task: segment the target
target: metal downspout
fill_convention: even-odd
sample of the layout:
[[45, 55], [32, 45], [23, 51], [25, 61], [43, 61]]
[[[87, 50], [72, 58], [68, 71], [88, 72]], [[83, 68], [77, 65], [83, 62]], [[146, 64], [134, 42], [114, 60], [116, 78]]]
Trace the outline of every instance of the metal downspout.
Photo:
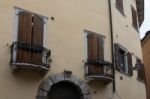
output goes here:
[[111, 0], [108, 0], [109, 10], [109, 18], [110, 22], [109, 20], [110, 24], [110, 28], [111, 42], [111, 49], [112, 59], [113, 73], [113, 94], [116, 90], [115, 77], [115, 71], [114, 58], [114, 46], [113, 33], [113, 24], [112, 11]]

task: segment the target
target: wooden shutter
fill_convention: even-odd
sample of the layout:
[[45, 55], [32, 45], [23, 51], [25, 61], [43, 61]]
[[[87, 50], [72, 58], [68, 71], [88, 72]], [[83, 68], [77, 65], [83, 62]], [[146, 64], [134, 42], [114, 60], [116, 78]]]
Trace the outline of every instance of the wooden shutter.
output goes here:
[[98, 35], [97, 41], [98, 39], [98, 45], [97, 43], [98, 47], [98, 60], [103, 61], [104, 59], [104, 43], [103, 45], [104, 41], [103, 43], [103, 38], [99, 36]]
[[33, 34], [32, 43], [36, 45], [43, 46], [43, 37], [44, 23], [44, 19], [38, 16], [39, 15], [34, 15], [33, 22]]
[[[31, 43], [31, 39], [32, 25], [32, 15], [30, 13], [24, 12], [19, 12], [18, 15], [19, 19], [18, 26], [18, 42], [23, 43]], [[26, 51], [27, 50], [17, 49], [17, 61], [20, 62], [25, 62], [30, 61], [30, 52]]]
[[[89, 34], [87, 35], [88, 45], [88, 58], [89, 60], [98, 61], [103, 61], [104, 59], [104, 51], [103, 42], [103, 38], [101, 37], [97, 34]], [[89, 73], [97, 75], [97, 74], [101, 74], [103, 71], [103, 67], [101, 66], [93, 65], [89, 65]]]
[[[98, 59], [98, 42], [97, 38], [95, 34], [89, 34], [87, 35], [88, 49], [88, 60], [90, 60], [97, 61]], [[89, 69], [88, 68], [88, 73], [93, 75], [96, 74], [97, 74], [97, 68], [99, 68], [95, 65], [88, 65]]]
[[123, 0], [116, 0], [116, 5], [119, 11], [123, 14], [124, 14], [123, 4]]
[[[98, 56], [98, 61], [104, 61], [104, 45], [103, 38], [99, 35], [97, 35], [97, 39], [96, 37], [97, 41], [98, 48], [97, 46], [98, 49], [97, 50], [98, 52], [97, 51], [98, 55], [97, 58]], [[102, 66], [97, 66], [97, 74], [103, 73], [102, 74], [104, 73], [104, 67]]]
[[115, 65], [116, 69], [120, 71], [120, 58], [119, 47], [116, 43], [114, 46], [115, 50]]
[[88, 34], [87, 36], [88, 46], [88, 59], [91, 60], [98, 60], [98, 41], [96, 35], [92, 34]]
[[133, 71], [132, 66], [133, 68], [132, 63], [132, 57], [131, 53], [128, 52], [127, 54], [128, 64], [128, 73], [131, 77], [133, 75]]
[[[39, 15], [34, 15], [33, 20], [33, 29], [32, 40], [32, 44], [43, 47], [43, 38], [44, 24], [44, 19], [38, 16]], [[41, 64], [42, 62], [42, 54], [44, 53], [33, 52], [32, 55], [32, 61], [38, 63], [36, 64]]]
[[134, 23], [132, 23], [136, 30], [137, 29], [138, 30], [137, 18], [137, 14], [135, 9], [132, 7], [131, 6], [132, 14], [132, 22]]

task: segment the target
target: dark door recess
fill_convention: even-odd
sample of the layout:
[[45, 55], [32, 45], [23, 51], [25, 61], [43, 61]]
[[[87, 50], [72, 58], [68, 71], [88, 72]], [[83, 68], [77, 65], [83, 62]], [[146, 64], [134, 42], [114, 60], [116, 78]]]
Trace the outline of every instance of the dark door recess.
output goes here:
[[75, 86], [67, 82], [68, 83], [64, 82], [60, 82], [58, 83], [53, 85], [51, 89], [48, 94], [48, 99], [83, 99], [80, 93], [80, 89], [79, 91], [78, 88]]

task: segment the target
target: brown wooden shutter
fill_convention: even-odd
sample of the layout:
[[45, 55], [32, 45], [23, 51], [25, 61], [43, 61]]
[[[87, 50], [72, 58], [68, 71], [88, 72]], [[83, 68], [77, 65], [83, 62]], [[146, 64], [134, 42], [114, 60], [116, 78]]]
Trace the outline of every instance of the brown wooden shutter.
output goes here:
[[133, 75], [133, 71], [132, 66], [133, 68], [132, 63], [132, 57], [131, 53], [128, 52], [127, 54], [128, 64], [128, 73], [131, 77]]
[[132, 22], [134, 23], [132, 23], [136, 30], [137, 29], [138, 30], [137, 18], [137, 14], [135, 9], [132, 7], [131, 6], [132, 14]]
[[[97, 42], [98, 48], [97, 46], [98, 50], [97, 48], [98, 53], [98, 57], [97, 55], [98, 58], [98, 61], [104, 61], [104, 46], [103, 42], [104, 44], [103, 39], [100, 35], [97, 35]], [[97, 74], [98, 74], [102, 73], [103, 75], [104, 71], [104, 66], [97, 66]]]
[[33, 22], [33, 34], [32, 43], [36, 45], [43, 46], [43, 37], [44, 23], [44, 19], [37, 15], [34, 15]]
[[116, 0], [116, 5], [119, 11], [123, 14], [124, 14], [123, 1], [124, 0]]
[[116, 69], [120, 71], [120, 58], [119, 47], [116, 43], [114, 46], [115, 50], [115, 65]]
[[[32, 40], [32, 44], [43, 47], [43, 39], [44, 25], [44, 19], [38, 16], [39, 15], [34, 15], [33, 20], [33, 29]], [[36, 64], [41, 64], [42, 62], [42, 54], [44, 53], [33, 52], [32, 55], [32, 61], [38, 63]]]
[[103, 45], [104, 41], [103, 43], [103, 38], [99, 36], [98, 35], [97, 41], [98, 39], [98, 45], [97, 43], [98, 47], [98, 60], [103, 61], [104, 59], [104, 43]]
[[[24, 12], [19, 12], [18, 15], [19, 19], [18, 26], [18, 42], [23, 43], [31, 43], [31, 39], [32, 25], [32, 15], [30, 13]], [[30, 52], [26, 51], [27, 50], [17, 49], [17, 61], [20, 62], [25, 62], [30, 61]]]
[[98, 60], [98, 42], [97, 44], [98, 41], [96, 35], [92, 34], [88, 34], [87, 36], [88, 44], [88, 59], [91, 60]]
[[[89, 34], [87, 35], [88, 49], [88, 60], [90, 60], [97, 61], [98, 59], [98, 43], [97, 36], [94, 34]], [[94, 65], [88, 65], [89, 69], [88, 70], [89, 74], [95, 75], [93, 74], [98, 74], [98, 66]]]

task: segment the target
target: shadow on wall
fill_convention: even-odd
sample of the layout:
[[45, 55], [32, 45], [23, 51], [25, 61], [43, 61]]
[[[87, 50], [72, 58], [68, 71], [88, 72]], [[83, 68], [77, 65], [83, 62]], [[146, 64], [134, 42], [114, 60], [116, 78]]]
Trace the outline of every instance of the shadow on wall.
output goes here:
[[15, 78], [16, 79], [23, 82], [24, 84], [25, 82], [28, 83], [41, 81], [44, 77], [42, 76], [44, 75], [36, 71], [24, 70], [22, 71], [17, 71], [14, 73], [13, 74]]

